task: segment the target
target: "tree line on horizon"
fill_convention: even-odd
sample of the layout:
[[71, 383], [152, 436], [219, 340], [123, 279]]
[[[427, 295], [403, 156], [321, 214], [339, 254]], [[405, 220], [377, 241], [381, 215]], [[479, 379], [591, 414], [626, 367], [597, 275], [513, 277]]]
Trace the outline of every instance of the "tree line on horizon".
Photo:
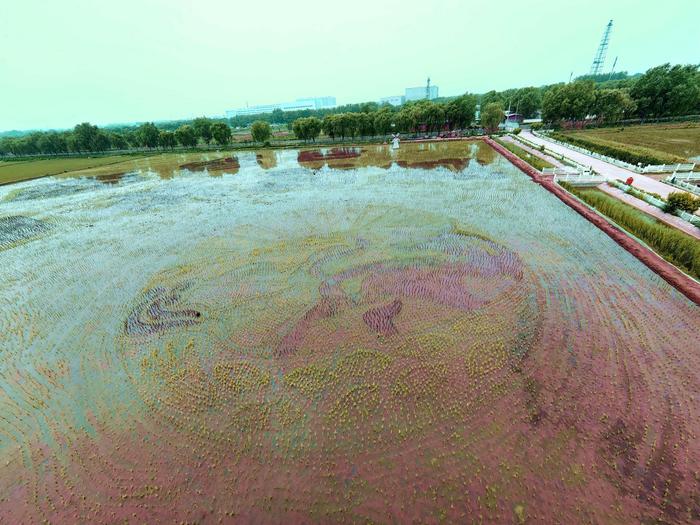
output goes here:
[[82, 153], [149, 148], [171, 149], [179, 146], [189, 148], [214, 143], [223, 147], [232, 140], [232, 128], [251, 127], [254, 141], [264, 143], [271, 138], [271, 125], [286, 125], [300, 140], [314, 140], [322, 133], [332, 139], [387, 135], [393, 132], [409, 133], [464, 129], [474, 125], [476, 106], [480, 103], [480, 125], [492, 132], [503, 119], [504, 111], [509, 109], [529, 119], [541, 114], [543, 121], [555, 127], [581, 123], [594, 114], [596, 123], [608, 124], [635, 118], [645, 119], [700, 114], [700, 65], [663, 65], [650, 68], [645, 74], [630, 76], [625, 72], [605, 75], [586, 75], [576, 78], [573, 82], [488, 92], [481, 95], [466, 93], [460, 96], [410, 102], [398, 107], [369, 102], [319, 110], [307, 110], [288, 112], [277, 110], [266, 114], [238, 116], [228, 120], [202, 117], [187, 121], [174, 121], [156, 124], [149, 122], [134, 126], [100, 128], [87, 122], [76, 125], [74, 129], [65, 131], [34, 132], [18, 137], [0, 138], [0, 155], [14, 155]]

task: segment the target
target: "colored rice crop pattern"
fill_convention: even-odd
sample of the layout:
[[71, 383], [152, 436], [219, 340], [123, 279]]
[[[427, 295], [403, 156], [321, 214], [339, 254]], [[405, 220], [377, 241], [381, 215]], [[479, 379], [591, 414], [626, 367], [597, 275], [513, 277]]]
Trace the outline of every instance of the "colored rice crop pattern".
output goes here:
[[700, 279], [700, 243], [697, 239], [659, 221], [639, 210], [608, 195], [601, 191], [596, 189], [576, 187], [562, 181], [561, 185], [588, 204], [643, 241], [663, 257], [679, 267], [697, 279]]
[[[150, 171], [105, 184], [90, 178], [45, 178], [0, 189], [0, 234], [5, 243], [0, 254], [0, 523], [358, 523], [469, 522], [502, 523], [692, 523], [700, 519], [700, 442], [699, 359], [695, 348], [700, 321], [696, 306], [601, 232], [483, 143], [463, 143], [459, 146], [371, 151], [299, 162], [297, 150], [281, 150], [271, 159], [242, 151], [237, 174], [220, 178], [178, 165], [207, 159], [163, 159], [162, 171], [177, 171], [167, 181]], [[19, 225], [22, 238], [5, 238], [12, 225]], [[332, 163], [359, 163], [336, 170]]]
[[700, 158], [700, 125], [694, 124], [677, 124], [675, 125], [646, 125], [617, 128], [609, 128], [593, 129], [554, 134], [553, 137], [579, 146], [635, 164], [639, 162], [646, 164], [668, 164], [689, 162], [697, 162]]

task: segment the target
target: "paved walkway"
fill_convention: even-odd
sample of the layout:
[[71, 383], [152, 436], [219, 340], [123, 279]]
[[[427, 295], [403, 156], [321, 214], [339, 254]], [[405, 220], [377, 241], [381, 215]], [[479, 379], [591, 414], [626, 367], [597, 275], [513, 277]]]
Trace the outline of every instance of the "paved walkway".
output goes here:
[[683, 191], [646, 176], [576, 151], [556, 143], [534, 135], [529, 131], [523, 129], [522, 134], [524, 138], [538, 145], [545, 145], [549, 150], [562, 155], [583, 165], [592, 167], [597, 172], [607, 179], [619, 179], [624, 181], [629, 177], [633, 177], [634, 181], [633, 186], [644, 190], [650, 192], [656, 193], [665, 198], [672, 192]]
[[530, 147], [522, 142], [521, 142], [509, 135], [506, 135], [499, 138], [505, 142], [509, 142], [528, 152], [530, 154], [548, 162], [556, 167], [563, 168], [567, 166], [557, 159], [540, 151]]
[[700, 240], [700, 229], [686, 221], [676, 216], [664, 212], [658, 208], [619, 189], [605, 184], [601, 184], [597, 188], [602, 191], [648, 214], [653, 216], [659, 220], [684, 232]]

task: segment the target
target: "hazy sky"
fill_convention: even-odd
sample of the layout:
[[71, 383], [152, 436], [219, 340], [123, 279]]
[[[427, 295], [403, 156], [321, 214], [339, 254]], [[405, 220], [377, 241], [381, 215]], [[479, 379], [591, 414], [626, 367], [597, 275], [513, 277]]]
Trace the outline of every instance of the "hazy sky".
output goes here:
[[605, 26], [610, 18], [615, 20], [605, 70], [618, 55], [617, 70], [639, 72], [659, 63], [700, 63], [700, 0], [504, 0], [491, 2], [480, 0], [349, 0], [343, 3], [330, 0], [0, 0], [0, 130], [68, 127], [85, 120], [98, 124], [222, 115], [226, 109], [249, 104], [280, 102], [306, 96], [335, 95], [339, 104], [370, 100], [401, 93], [406, 86], [423, 85], [428, 74], [443, 96], [565, 81], [573, 70], [574, 75], [587, 73]]

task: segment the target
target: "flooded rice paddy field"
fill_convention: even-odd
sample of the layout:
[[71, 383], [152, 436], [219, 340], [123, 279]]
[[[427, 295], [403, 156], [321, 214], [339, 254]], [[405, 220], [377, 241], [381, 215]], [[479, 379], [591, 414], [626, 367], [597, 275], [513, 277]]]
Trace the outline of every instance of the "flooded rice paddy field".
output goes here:
[[615, 243], [480, 142], [405, 145], [396, 153], [385, 147], [160, 156], [0, 188], [0, 522], [38, 522], [338, 522], [691, 523], [700, 520], [700, 392], [697, 308]]

